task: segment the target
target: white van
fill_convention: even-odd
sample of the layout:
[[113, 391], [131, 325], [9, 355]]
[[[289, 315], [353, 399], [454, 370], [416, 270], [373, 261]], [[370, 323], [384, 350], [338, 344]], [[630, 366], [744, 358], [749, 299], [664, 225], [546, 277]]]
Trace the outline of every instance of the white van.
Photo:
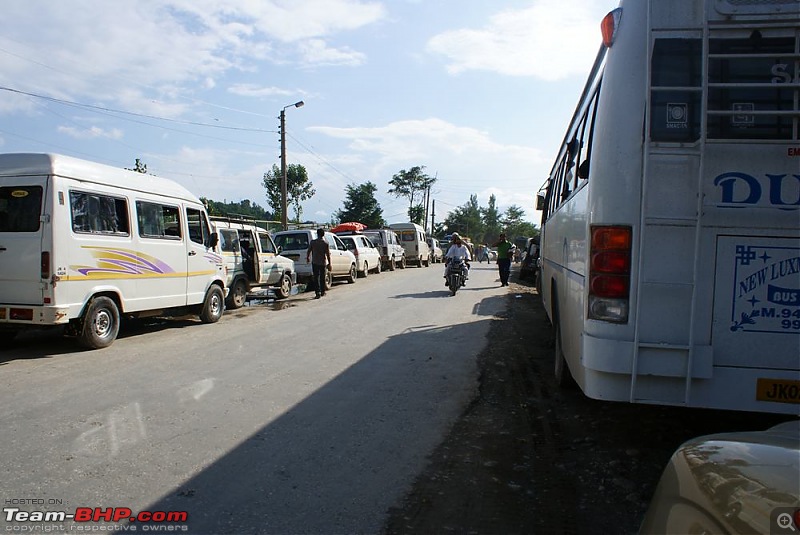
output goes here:
[[213, 229], [219, 236], [219, 251], [223, 258], [227, 274], [226, 285], [229, 289], [226, 307], [230, 309], [238, 309], [245, 304], [248, 293], [255, 288], [272, 287], [278, 300], [288, 298], [296, 281], [295, 263], [290, 259], [280, 255], [268, 231], [243, 220], [214, 216], [210, 216]]
[[26, 328], [62, 325], [86, 348], [101, 348], [110, 345], [117, 337], [121, 317], [194, 312], [205, 323], [217, 322], [224, 311], [225, 275], [221, 256], [214, 251], [219, 237], [212, 232], [204, 206], [191, 192], [170, 180], [54, 154], [0, 154], [0, 330], [5, 340]]
[[405, 251], [405, 256], [408, 263], [416, 263], [417, 267], [428, 267], [431, 262], [431, 254], [424, 229], [420, 225], [410, 222], [408, 223], [400, 223], [390, 224], [389, 227], [396, 232]]

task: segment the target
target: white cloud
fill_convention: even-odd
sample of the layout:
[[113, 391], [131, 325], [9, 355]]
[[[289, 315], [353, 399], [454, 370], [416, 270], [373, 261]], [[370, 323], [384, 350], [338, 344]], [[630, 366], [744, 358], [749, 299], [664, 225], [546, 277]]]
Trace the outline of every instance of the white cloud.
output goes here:
[[123, 137], [123, 132], [119, 129], [105, 130], [97, 126], [81, 129], [75, 127], [63, 126], [59, 126], [58, 131], [77, 139], [92, 139], [97, 138], [120, 139]]
[[294, 95], [298, 94], [298, 91], [283, 89], [276, 87], [263, 87], [252, 84], [235, 84], [228, 88], [228, 92], [241, 96], [262, 98], [260, 97], [283, 96]]
[[477, 29], [462, 29], [445, 32], [430, 38], [427, 47], [428, 51], [446, 57], [448, 73], [455, 74], [470, 70], [490, 71], [513, 76], [533, 76], [549, 81], [561, 79], [572, 74], [582, 74], [586, 72], [600, 44], [599, 21], [586, 0], [537, 0], [529, 8], [517, 10], [507, 10], [492, 16], [485, 27]]
[[299, 50], [304, 63], [315, 65], [333, 65], [356, 66], [363, 64], [366, 59], [365, 54], [353, 50], [348, 47], [343, 47], [338, 49], [329, 47], [323, 39], [311, 39], [299, 44]]

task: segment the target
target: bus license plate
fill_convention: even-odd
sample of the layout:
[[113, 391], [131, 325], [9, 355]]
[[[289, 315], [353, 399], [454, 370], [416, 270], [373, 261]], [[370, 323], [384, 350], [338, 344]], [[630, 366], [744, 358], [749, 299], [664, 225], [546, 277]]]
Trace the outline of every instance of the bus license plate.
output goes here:
[[756, 397], [758, 401], [763, 401], [800, 404], [800, 381], [794, 380], [768, 379], [759, 378], [757, 382], [757, 390]]

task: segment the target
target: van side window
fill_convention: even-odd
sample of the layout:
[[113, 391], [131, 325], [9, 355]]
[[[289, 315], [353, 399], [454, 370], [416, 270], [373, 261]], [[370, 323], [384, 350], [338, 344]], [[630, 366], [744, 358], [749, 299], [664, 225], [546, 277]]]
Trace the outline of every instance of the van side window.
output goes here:
[[128, 204], [126, 199], [99, 194], [74, 191], [70, 191], [71, 224], [74, 232], [81, 233], [128, 236], [130, 232], [128, 213]]
[[187, 217], [187, 221], [189, 233], [189, 237], [191, 241], [201, 245], [208, 245], [211, 232], [206, 218], [201, 210], [186, 208]]
[[40, 227], [40, 220], [43, 190], [41, 186], [11, 186], [7, 187], [0, 187], [0, 232], [37, 232]]
[[138, 230], [140, 236], [149, 238], [176, 239], [180, 240], [182, 234], [181, 232], [180, 211], [178, 207], [143, 201], [137, 201], [136, 203]]
[[258, 236], [260, 243], [261, 248], [261, 252], [268, 253], [276, 253], [276, 249], [274, 244], [272, 240], [268, 234], [264, 232], [259, 232]]

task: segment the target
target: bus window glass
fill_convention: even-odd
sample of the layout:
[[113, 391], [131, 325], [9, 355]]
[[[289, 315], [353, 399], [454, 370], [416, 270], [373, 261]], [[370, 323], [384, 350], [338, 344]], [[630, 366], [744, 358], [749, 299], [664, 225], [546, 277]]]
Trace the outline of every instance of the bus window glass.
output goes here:
[[652, 141], [677, 142], [692, 142], [700, 139], [701, 127], [701, 94], [700, 90], [702, 73], [701, 66], [702, 42], [698, 39], [680, 39], [666, 38], [656, 40], [653, 48], [651, 83], [651, 117], [650, 136]]
[[797, 139], [792, 116], [764, 112], [797, 112], [798, 89], [791, 84], [797, 68], [791, 59], [796, 45], [794, 38], [762, 38], [758, 32], [746, 38], [736, 39], [710, 39], [709, 46], [712, 55], [709, 60], [709, 77], [708, 110], [728, 113], [708, 113], [708, 138], [713, 139], [727, 139], [786, 140]]

